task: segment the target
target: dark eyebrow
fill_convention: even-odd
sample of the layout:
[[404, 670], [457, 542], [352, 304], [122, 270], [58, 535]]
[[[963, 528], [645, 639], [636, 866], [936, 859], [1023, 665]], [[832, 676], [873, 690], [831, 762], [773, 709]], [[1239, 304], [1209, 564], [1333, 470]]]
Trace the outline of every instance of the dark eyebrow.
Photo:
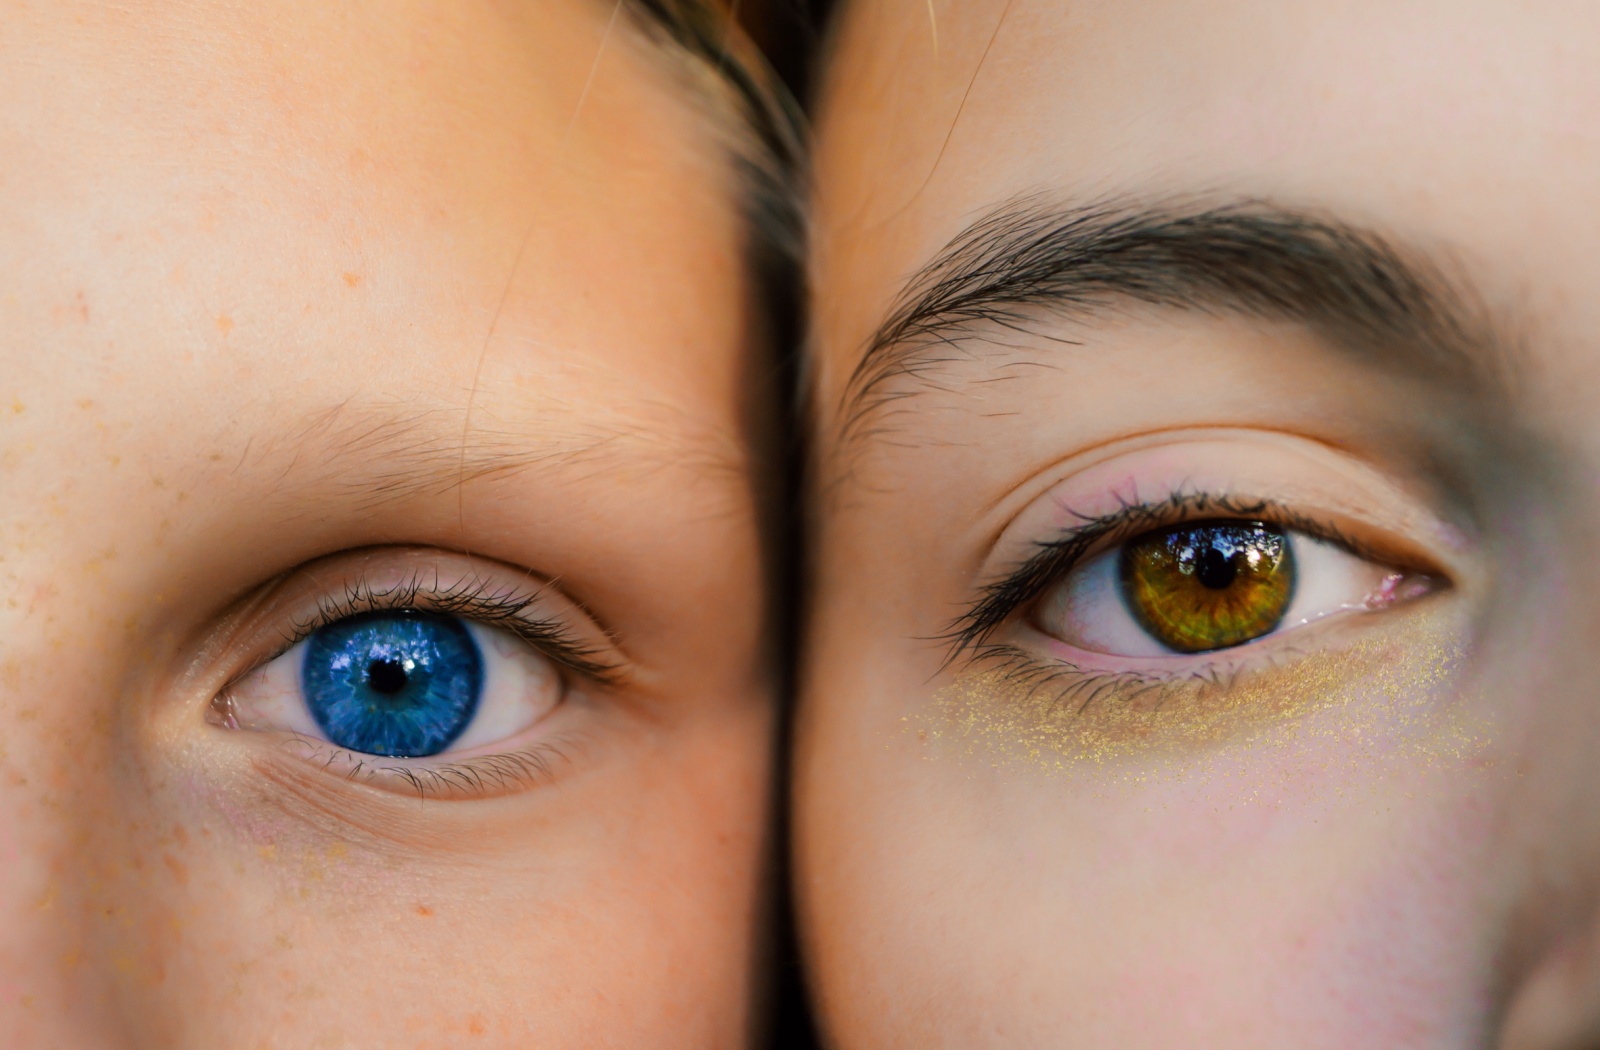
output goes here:
[[1370, 365], [1410, 373], [1447, 386], [1480, 392], [1501, 387], [1502, 342], [1461, 283], [1448, 279], [1441, 265], [1420, 253], [1404, 252], [1376, 233], [1318, 215], [1250, 201], [1207, 207], [1105, 203], [1064, 209], [1038, 197], [1011, 201], [965, 228], [911, 278], [893, 310], [872, 336], [843, 393], [843, 440], [870, 430], [869, 421], [887, 405], [941, 383], [934, 377], [941, 363], [970, 357], [984, 333], [1023, 332], [1037, 336], [1041, 314], [1082, 320], [1119, 302], [1302, 323]]

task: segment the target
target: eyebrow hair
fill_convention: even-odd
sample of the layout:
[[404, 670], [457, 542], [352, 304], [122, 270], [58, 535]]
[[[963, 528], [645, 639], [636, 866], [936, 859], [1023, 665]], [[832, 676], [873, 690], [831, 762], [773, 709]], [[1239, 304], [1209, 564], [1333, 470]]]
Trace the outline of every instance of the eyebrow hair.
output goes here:
[[261, 441], [251, 440], [233, 468], [237, 471], [247, 463], [273, 465], [281, 483], [290, 483], [295, 491], [320, 488], [337, 495], [345, 507], [367, 512], [413, 499], [441, 496], [473, 483], [538, 472], [571, 480], [675, 470], [706, 481], [730, 479], [735, 493], [753, 468], [742, 442], [662, 404], [653, 404], [649, 415], [612, 416], [602, 421], [579, 418], [573, 413], [543, 412], [536, 434], [525, 426], [498, 426], [479, 417], [463, 446], [459, 407], [344, 402], [304, 416], [283, 432]]
[[[1037, 196], [1010, 201], [964, 229], [911, 278], [889, 315], [871, 337], [842, 394], [841, 445], [871, 433], [870, 421], [884, 408], [928, 388], [945, 388], [935, 376], [941, 364], [972, 357], [983, 335], [1006, 331], [1036, 335], [1041, 314], [1084, 320], [1119, 303], [1302, 323], [1366, 364], [1421, 376], [1438, 384], [1482, 393], [1503, 387], [1504, 343], [1463, 283], [1449, 279], [1440, 263], [1421, 253], [1403, 251], [1374, 232], [1318, 215], [1249, 200], [1220, 206], [1186, 207], [1181, 203], [1141, 206], [1112, 202], [1062, 209]], [[1053, 341], [1075, 345], [1079, 340], [1057, 336]], [[893, 381], [913, 379], [908, 389]]]

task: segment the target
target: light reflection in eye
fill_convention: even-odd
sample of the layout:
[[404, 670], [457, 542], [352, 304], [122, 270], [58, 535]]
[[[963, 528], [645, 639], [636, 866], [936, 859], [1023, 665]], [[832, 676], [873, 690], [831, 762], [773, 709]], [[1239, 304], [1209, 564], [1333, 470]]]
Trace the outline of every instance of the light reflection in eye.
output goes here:
[[353, 752], [399, 758], [420, 757], [495, 743], [512, 736], [543, 718], [562, 699], [563, 679], [551, 661], [512, 634], [454, 617], [407, 608], [360, 614], [332, 621], [229, 687], [212, 704], [217, 721], [234, 728], [287, 731]]
[[1036, 612], [1036, 625], [1047, 634], [1080, 649], [1116, 656], [1167, 656], [1231, 648], [1341, 612], [1372, 609], [1427, 592], [1427, 579], [1354, 555], [1341, 546], [1300, 531], [1257, 521], [1215, 521], [1190, 524], [1144, 533], [1083, 563], [1045, 595]]

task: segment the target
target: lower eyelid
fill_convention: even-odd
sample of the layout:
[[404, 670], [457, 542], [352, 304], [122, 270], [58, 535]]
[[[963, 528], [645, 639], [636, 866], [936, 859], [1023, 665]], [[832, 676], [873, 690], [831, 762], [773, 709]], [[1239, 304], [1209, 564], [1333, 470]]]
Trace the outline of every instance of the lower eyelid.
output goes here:
[[925, 731], [948, 746], [1016, 760], [1054, 772], [1077, 766], [1105, 768], [1145, 756], [1193, 754], [1237, 743], [1252, 750], [1299, 741], [1333, 748], [1354, 745], [1362, 754], [1373, 753], [1379, 741], [1419, 748], [1425, 753], [1456, 754], [1479, 746], [1483, 727], [1462, 719], [1447, 704], [1468, 653], [1464, 622], [1454, 615], [1420, 612], [1392, 624], [1393, 630], [1342, 632], [1335, 621], [1318, 628], [1320, 644], [1303, 649], [1290, 645], [1208, 654], [1210, 667], [1202, 669], [1187, 659], [1188, 669], [1162, 673], [1094, 669], [1040, 658], [1024, 648], [1001, 646], [963, 671], [935, 697]]

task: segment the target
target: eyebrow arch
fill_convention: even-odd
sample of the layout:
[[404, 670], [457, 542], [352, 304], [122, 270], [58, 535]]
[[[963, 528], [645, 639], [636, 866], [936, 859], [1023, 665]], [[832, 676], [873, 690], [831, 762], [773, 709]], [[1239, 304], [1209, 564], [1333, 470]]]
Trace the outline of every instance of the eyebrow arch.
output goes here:
[[[1010, 201], [965, 228], [910, 279], [892, 311], [871, 337], [843, 392], [842, 444], [871, 432], [870, 419], [887, 406], [939, 383], [935, 376], [940, 364], [973, 356], [984, 335], [1006, 330], [1036, 335], [1041, 313], [1084, 321], [1118, 303], [1302, 323], [1365, 364], [1416, 375], [1436, 384], [1483, 395], [1503, 387], [1504, 342], [1461, 282], [1449, 280], [1438, 263], [1419, 253], [1404, 252], [1376, 233], [1330, 218], [1252, 200], [1202, 207], [1174, 203], [1147, 205], [1113, 202], [1063, 208], [1038, 195]], [[893, 380], [913, 379], [909, 389]]]

